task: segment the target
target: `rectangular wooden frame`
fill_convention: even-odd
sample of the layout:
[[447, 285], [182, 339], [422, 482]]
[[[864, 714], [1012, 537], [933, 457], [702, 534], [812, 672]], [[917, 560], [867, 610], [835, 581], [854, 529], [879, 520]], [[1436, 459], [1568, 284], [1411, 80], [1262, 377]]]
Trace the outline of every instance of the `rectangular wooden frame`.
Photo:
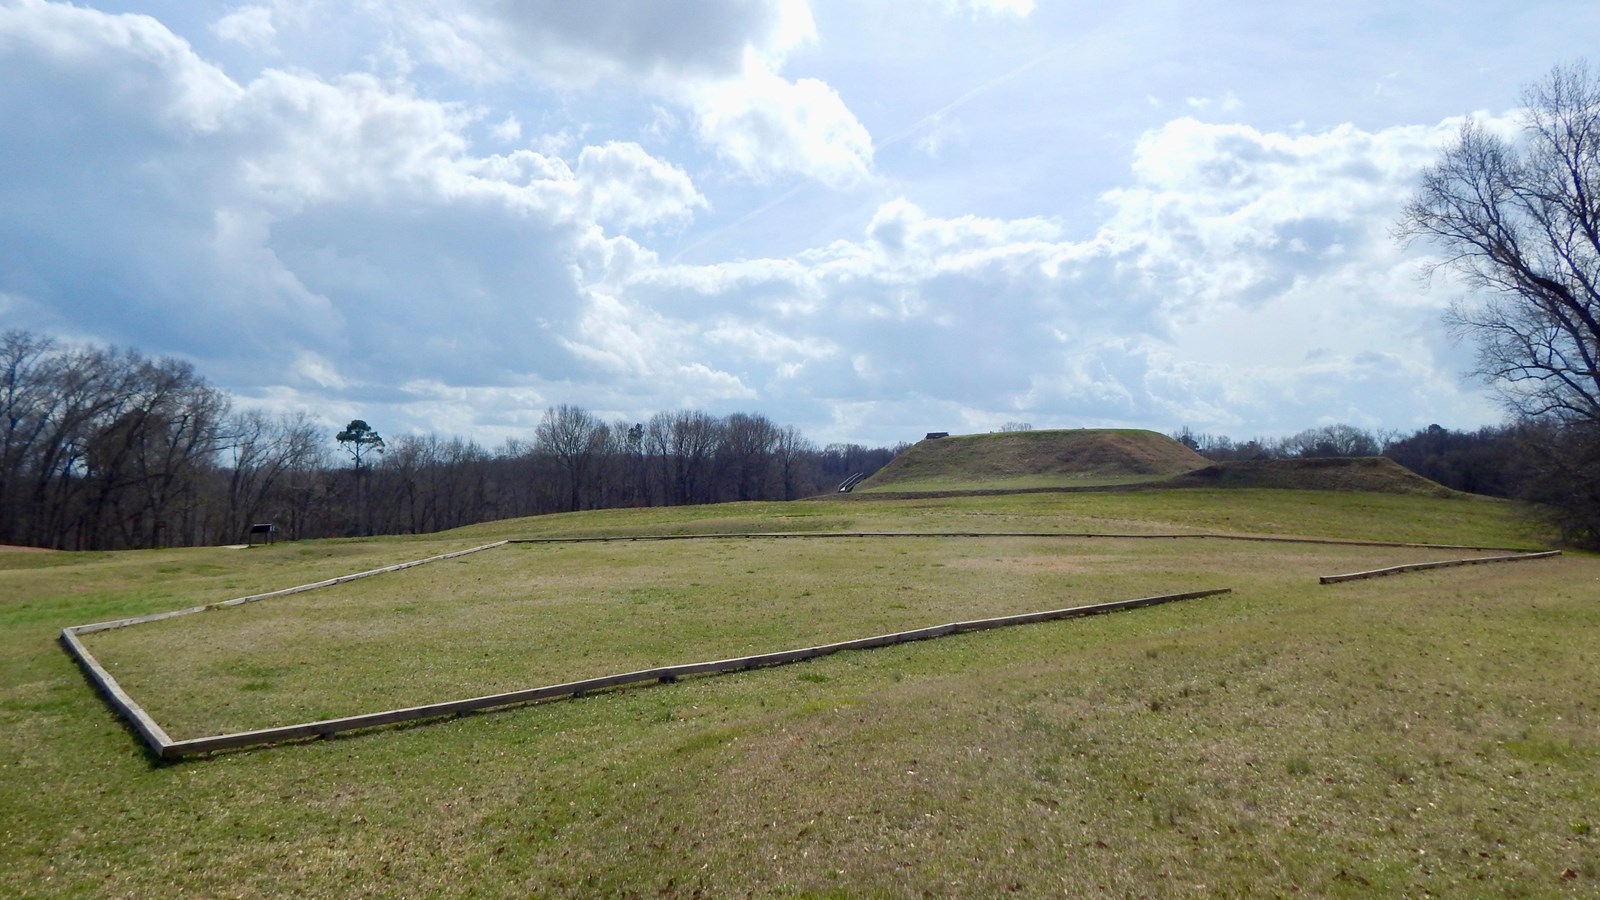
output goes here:
[[[1368, 541], [1335, 541], [1299, 538], [1239, 536], [1204, 533], [1174, 534], [1122, 534], [1039, 532], [786, 532], [756, 533], [529, 538], [505, 540], [307, 584], [174, 611], [64, 628], [59, 639], [112, 709], [127, 721], [155, 756], [164, 760], [288, 741], [331, 736], [338, 733], [567, 697], [648, 681], [670, 683], [689, 675], [726, 673], [808, 660], [848, 650], [869, 649], [983, 630], [1088, 616], [1229, 593], [1230, 587], [1160, 595], [951, 623], [821, 645], [725, 659], [666, 666], [495, 694], [278, 727], [174, 741], [97, 660], [80, 639], [82, 635], [291, 595], [518, 543], [555, 543], [721, 539], [948, 537], [965, 538], [1125, 538], [1158, 539], [1200, 538], [1448, 549], [1491, 549]], [[1559, 550], [1408, 565], [1322, 578], [1323, 584], [1400, 572], [1480, 563], [1539, 559], [1559, 555]]]

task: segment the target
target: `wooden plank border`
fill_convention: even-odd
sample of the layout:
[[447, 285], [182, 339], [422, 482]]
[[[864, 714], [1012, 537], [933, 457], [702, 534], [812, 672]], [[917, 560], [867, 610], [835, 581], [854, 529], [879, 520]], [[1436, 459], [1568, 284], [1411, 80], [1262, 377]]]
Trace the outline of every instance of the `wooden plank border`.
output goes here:
[[[473, 698], [254, 731], [174, 741], [95, 658], [79, 636], [320, 589], [513, 544], [540, 544], [687, 540], [732, 540], [805, 538], [1035, 538], [1212, 539], [1351, 546], [1470, 550], [1506, 549], [1449, 545], [1208, 533], [964, 532], [757, 532], [530, 538], [509, 539], [315, 582], [184, 609], [63, 628], [59, 641], [114, 712], [125, 719], [156, 756], [167, 759], [303, 738], [557, 698], [651, 680], [671, 682], [684, 675], [720, 673], [788, 663], [852, 649], [865, 649], [986, 629], [1088, 615], [1227, 593], [1224, 589], [1164, 595], [941, 625], [818, 646], [723, 660], [677, 665]], [[1558, 556], [1560, 551], [1534, 552], [1520, 551], [1512, 555], [1405, 565], [1357, 573], [1321, 577], [1322, 584], [1424, 569]]]
[[313, 583], [177, 610], [97, 623], [68, 627], [62, 631], [78, 635], [148, 623], [223, 608], [324, 588], [360, 579], [411, 568], [433, 562], [446, 560], [503, 546], [509, 542], [503, 540], [488, 544], [328, 579]]
[[82, 642], [81, 635], [168, 619], [317, 589], [503, 546], [505, 541], [493, 543], [284, 589], [245, 596], [221, 602], [143, 616], [68, 627], [61, 631], [59, 639], [65, 650], [80, 665], [88, 679], [115, 713], [122, 717], [157, 756], [166, 757], [165, 749], [175, 744], [165, 731], [121, 686]]
[[1061, 609], [957, 622], [803, 648], [717, 660], [666, 666], [496, 694], [272, 728], [176, 741], [145, 738], [158, 757], [169, 759], [301, 739], [326, 737], [343, 732], [575, 696], [642, 682], [674, 683], [681, 677], [704, 674], [722, 674], [791, 663], [850, 650], [868, 649], [1004, 627], [1095, 615], [1229, 593], [1232, 589], [1222, 588], [1107, 602]]
[[1385, 576], [1400, 573], [1469, 565], [1523, 561], [1552, 558], [1561, 555], [1560, 550], [1485, 557], [1468, 558], [1399, 565], [1377, 569], [1338, 575], [1322, 576], [1318, 582], [1323, 585]]
[[168, 735], [99, 663], [82, 643], [72, 628], [62, 630], [60, 639], [66, 650], [77, 662], [84, 671], [86, 676], [113, 710], [126, 720], [148, 747], [159, 756], [164, 748], [173, 744]]
[[924, 538], [1060, 538], [1083, 539], [1145, 539], [1158, 540], [1199, 539], [1360, 547], [1377, 547], [1468, 551], [1537, 552], [1518, 548], [1365, 540], [1234, 534], [1203, 532], [1167, 533], [1043, 532], [944, 531], [940, 532], [903, 531], [885, 532], [818, 532], [746, 532], [513, 538], [504, 542], [511, 544], [589, 543], [646, 541], [775, 539]]

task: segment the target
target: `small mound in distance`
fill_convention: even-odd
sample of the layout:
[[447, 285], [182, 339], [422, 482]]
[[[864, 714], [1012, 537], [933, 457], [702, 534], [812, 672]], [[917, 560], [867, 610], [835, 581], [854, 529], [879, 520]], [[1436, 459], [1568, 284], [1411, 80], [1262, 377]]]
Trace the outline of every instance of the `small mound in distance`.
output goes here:
[[1370, 492], [1444, 497], [1459, 496], [1458, 492], [1417, 474], [1386, 457], [1345, 457], [1296, 459], [1242, 460], [1211, 464], [1182, 474], [1166, 482], [1166, 486], [1181, 487], [1270, 488], [1285, 489]]
[[1208, 461], [1186, 446], [1166, 436], [1146, 430], [1074, 429], [963, 435], [924, 440], [913, 445], [856, 488], [857, 492], [891, 491], [900, 492], [1009, 488], [1044, 488], [1128, 484], [1161, 480], [1206, 466]]

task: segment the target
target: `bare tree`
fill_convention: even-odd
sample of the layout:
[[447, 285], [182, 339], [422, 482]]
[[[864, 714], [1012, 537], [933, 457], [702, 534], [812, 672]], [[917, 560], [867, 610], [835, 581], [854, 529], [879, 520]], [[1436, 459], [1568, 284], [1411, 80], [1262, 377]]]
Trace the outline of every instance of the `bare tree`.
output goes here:
[[1334, 424], [1306, 430], [1282, 441], [1279, 452], [1284, 456], [1307, 458], [1376, 456], [1380, 454], [1382, 448], [1377, 439], [1367, 431], [1345, 424]]
[[[355, 420], [334, 435], [304, 413], [275, 417], [259, 411], [231, 411], [231, 399], [180, 360], [151, 360], [132, 350], [66, 345], [21, 330], [0, 334], [0, 541], [75, 549], [139, 547], [236, 540], [252, 522], [272, 521], [294, 539], [355, 533], [430, 532], [494, 518], [572, 509], [804, 497], [837, 483], [840, 471], [869, 472], [890, 459], [897, 450], [838, 444], [820, 452], [793, 427], [780, 427], [760, 413], [735, 413], [722, 418], [694, 409], [660, 413], [641, 423], [619, 419], [609, 425], [576, 406], [551, 407], [531, 442], [511, 441], [492, 453], [468, 440], [413, 434], [396, 439], [379, 462], [370, 455], [387, 444], [365, 421]], [[336, 445], [349, 455], [355, 472], [338, 468]]]
[[[1600, 470], [1600, 260], [1600, 77], [1582, 62], [1557, 67], [1523, 92], [1519, 135], [1503, 138], [1477, 122], [1468, 122], [1437, 163], [1424, 172], [1421, 186], [1404, 211], [1399, 233], [1408, 240], [1425, 239], [1445, 253], [1435, 267], [1460, 275], [1475, 293], [1454, 303], [1447, 319], [1458, 335], [1474, 339], [1478, 349], [1478, 371], [1498, 392], [1508, 408], [1524, 418], [1551, 426], [1543, 476], [1552, 482], [1540, 497], [1560, 509], [1570, 535], [1600, 544]], [[1586, 490], [1567, 490], [1570, 484], [1590, 485]]]
[[31, 523], [29, 497], [24, 488], [36, 476], [43, 443], [51, 428], [50, 411], [58, 397], [52, 391], [51, 384], [55, 377], [55, 346], [52, 340], [21, 331], [10, 331], [0, 336], [0, 543], [22, 541], [34, 537], [26, 530]]
[[582, 495], [590, 480], [592, 460], [604, 441], [605, 423], [592, 413], [578, 406], [563, 404], [547, 409], [542, 420], [536, 429], [535, 446], [537, 451], [549, 455], [558, 461], [567, 481], [568, 495], [567, 510], [579, 510]]
[[696, 409], [656, 413], [648, 423], [646, 436], [652, 455], [660, 468], [666, 504], [671, 505], [710, 502], [715, 486], [711, 477], [711, 464], [722, 438], [722, 423], [715, 417]]
[[767, 485], [772, 472], [772, 462], [779, 436], [779, 429], [771, 420], [761, 414], [733, 413], [723, 419], [721, 431], [722, 437], [716, 448], [726, 498], [744, 501], [767, 497]]
[[816, 456], [815, 446], [801, 434], [795, 426], [789, 425], [779, 431], [775, 451], [783, 491], [782, 500], [793, 500], [802, 496], [802, 484], [806, 482], [805, 463], [807, 459]]
[[229, 427], [230, 446], [226, 447], [226, 512], [218, 539], [237, 540], [251, 523], [263, 520], [281, 519], [280, 525], [290, 537], [299, 537], [305, 516], [298, 513], [296, 498], [325, 462], [325, 434], [305, 413], [283, 414], [275, 418], [261, 411], [253, 410], [235, 415]]
[[1444, 257], [1432, 267], [1459, 274], [1476, 293], [1453, 304], [1448, 320], [1457, 333], [1477, 341], [1479, 373], [1496, 386], [1511, 409], [1530, 418], [1583, 419], [1600, 424], [1600, 181], [1600, 78], [1583, 62], [1558, 67], [1524, 91], [1520, 136], [1515, 140], [1495, 134], [1481, 124], [1468, 121], [1437, 163], [1424, 172], [1421, 187], [1404, 210], [1400, 232], [1407, 240], [1424, 239], [1443, 251]]

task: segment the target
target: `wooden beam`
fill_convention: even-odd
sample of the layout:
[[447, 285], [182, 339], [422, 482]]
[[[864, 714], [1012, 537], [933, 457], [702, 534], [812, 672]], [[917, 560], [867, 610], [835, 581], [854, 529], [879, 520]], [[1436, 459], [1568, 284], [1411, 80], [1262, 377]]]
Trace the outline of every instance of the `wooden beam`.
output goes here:
[[927, 538], [1010, 538], [1131, 539], [1163, 540], [1194, 539], [1362, 547], [1408, 548], [1418, 549], [1531, 552], [1521, 548], [1514, 548], [1347, 539], [1337, 539], [1263, 535], [1243, 535], [1203, 532], [1163, 533], [1043, 532], [944, 531], [936, 532], [902, 531], [864, 532], [818, 531], [814, 532], [744, 532], [641, 535], [514, 538], [504, 542], [512, 544], [600, 543], [611, 542], [772, 539]]
[[156, 752], [165, 759], [273, 743], [326, 736], [344, 732], [578, 695], [642, 682], [672, 683], [687, 675], [726, 673], [795, 662], [849, 650], [873, 648], [995, 628], [1086, 616], [1229, 593], [1231, 589], [1223, 588], [1108, 602], [1061, 609], [958, 622], [802, 648], [709, 661], [666, 666], [496, 694], [272, 728], [161, 743]]
[[69, 627], [61, 632], [60, 639], [67, 651], [84, 670], [86, 675], [114, 710], [132, 725], [141, 738], [157, 755], [164, 755], [164, 748], [172, 744], [170, 737], [118, 683], [80, 641], [74, 629]]
[[[942, 537], [1175, 539], [1192, 538], [1294, 543], [1468, 550], [1505, 549], [1389, 542], [1200, 533], [964, 532], [762, 532], [510, 539], [316, 582], [184, 609], [65, 628], [60, 640], [115, 711], [128, 721], [157, 755], [167, 758], [310, 737], [580, 694], [644, 681], [674, 683], [680, 676], [735, 671], [788, 663], [851, 649], [865, 649], [991, 628], [1088, 615], [1226, 593], [1226, 589], [1166, 595], [947, 624], [817, 646], [735, 658], [663, 667], [505, 693], [329, 720], [176, 742], [128, 695], [80, 641], [79, 635], [146, 623], [323, 588], [516, 543], [566, 543], [726, 539]], [[1546, 558], [1560, 555], [1558, 550], [1415, 564], [1320, 578], [1324, 584], [1433, 568]]]
[[406, 569], [433, 562], [445, 560], [502, 546], [509, 542], [502, 540], [493, 543], [333, 578], [321, 581], [178, 610], [151, 614], [143, 616], [70, 627], [75, 634], [84, 634], [142, 624], [299, 593], [333, 586], [355, 580]]
[[1339, 575], [1322, 576], [1319, 581], [1322, 585], [1379, 577], [1407, 572], [1481, 564], [1523, 561], [1552, 558], [1561, 555], [1561, 551], [1540, 552], [1486, 557], [1469, 558], [1400, 565]]

